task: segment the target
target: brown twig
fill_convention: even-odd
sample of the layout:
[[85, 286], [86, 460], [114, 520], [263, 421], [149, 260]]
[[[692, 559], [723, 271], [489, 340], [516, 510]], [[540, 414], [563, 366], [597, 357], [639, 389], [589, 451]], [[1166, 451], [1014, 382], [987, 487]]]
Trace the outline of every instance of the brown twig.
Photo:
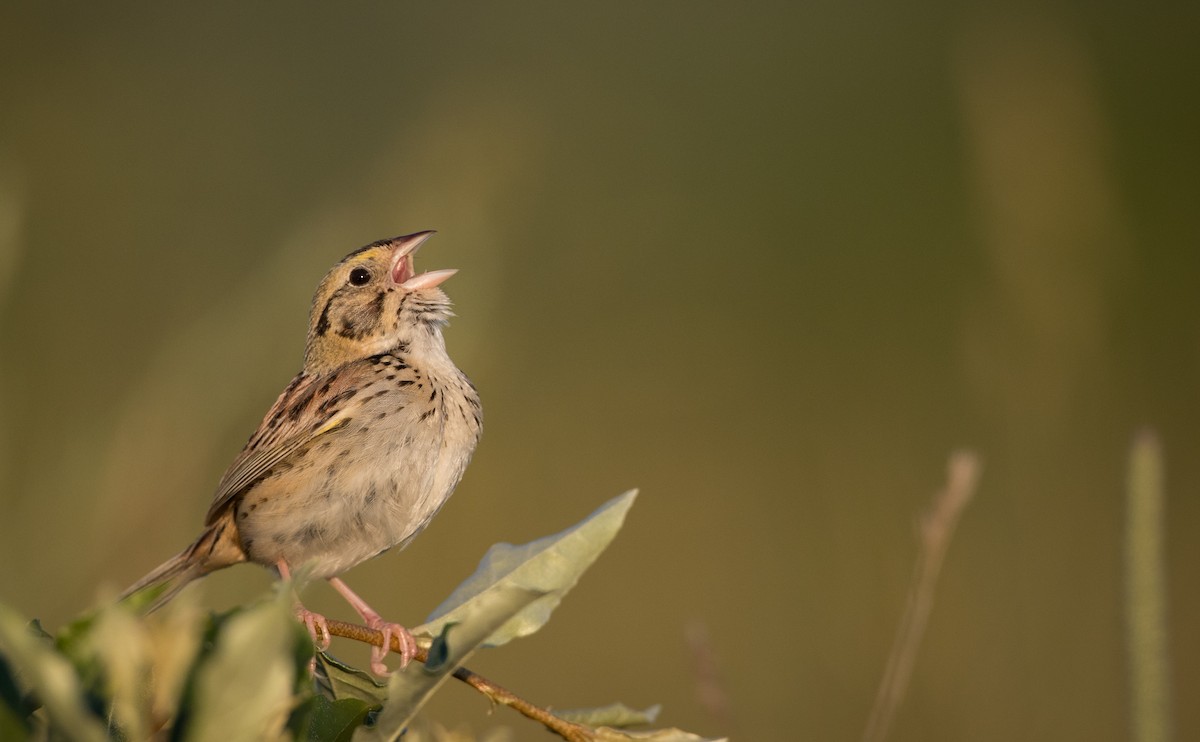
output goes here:
[[[526, 717], [541, 723], [550, 730], [569, 742], [590, 742], [596, 738], [591, 729], [559, 718], [546, 709], [533, 704], [465, 667], [459, 667], [454, 671], [453, 676], [478, 691], [494, 703], [512, 708]], [[382, 632], [357, 624], [328, 619], [329, 634], [381, 647], [383, 639]], [[414, 659], [423, 663], [428, 659], [427, 650], [418, 646]], [[390, 651], [400, 653], [399, 639], [393, 635], [391, 639]]]
[[904, 697], [931, 609], [936, 583], [948, 545], [960, 515], [975, 491], [980, 467], [978, 456], [969, 450], [953, 453], [949, 461], [947, 484], [935, 497], [931, 507], [920, 522], [920, 550], [905, 612], [900, 624], [863, 737], [864, 742], [881, 742], [885, 740], [900, 703]]

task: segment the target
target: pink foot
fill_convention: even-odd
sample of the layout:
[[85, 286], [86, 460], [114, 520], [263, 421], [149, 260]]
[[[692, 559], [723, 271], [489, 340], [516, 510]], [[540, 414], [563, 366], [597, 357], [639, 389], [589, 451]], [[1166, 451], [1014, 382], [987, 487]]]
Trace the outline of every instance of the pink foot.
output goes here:
[[409, 631], [399, 624], [387, 622], [337, 577], [329, 578], [330, 583], [352, 605], [369, 627], [380, 631], [383, 635], [383, 646], [373, 646], [371, 657], [371, 671], [378, 676], [385, 677], [391, 674], [383, 661], [390, 650], [392, 637], [396, 638], [399, 644], [400, 668], [406, 667], [416, 653], [417, 646], [415, 640]]
[[329, 648], [331, 639], [327, 619], [322, 615], [310, 611], [297, 602], [294, 609], [297, 617], [305, 626], [319, 651], [324, 651]]
[[416, 652], [417, 645], [413, 636], [405, 627], [395, 623], [383, 621], [381, 617], [377, 615], [371, 617], [363, 617], [369, 627], [379, 630], [383, 635], [383, 646], [372, 646], [371, 659], [371, 671], [378, 676], [385, 677], [392, 675], [383, 662], [390, 650], [392, 637], [396, 638], [400, 646], [399, 653], [401, 670], [407, 666]]

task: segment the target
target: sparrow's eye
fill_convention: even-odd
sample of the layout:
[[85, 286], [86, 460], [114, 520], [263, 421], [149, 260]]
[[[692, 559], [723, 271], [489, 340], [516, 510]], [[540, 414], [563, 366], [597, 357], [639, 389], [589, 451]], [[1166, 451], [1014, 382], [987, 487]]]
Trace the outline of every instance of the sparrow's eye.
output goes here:
[[349, 281], [352, 285], [359, 286], [365, 285], [367, 283], [371, 280], [371, 274], [369, 270], [360, 267], [352, 270], [349, 275]]

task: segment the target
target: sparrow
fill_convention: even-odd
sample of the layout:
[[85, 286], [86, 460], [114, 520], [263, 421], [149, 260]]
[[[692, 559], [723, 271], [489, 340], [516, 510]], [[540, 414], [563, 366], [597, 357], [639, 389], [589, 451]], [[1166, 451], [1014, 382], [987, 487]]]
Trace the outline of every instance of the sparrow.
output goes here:
[[[371, 670], [379, 675], [389, 674], [384, 661], [393, 635], [400, 639], [402, 668], [417, 650], [414, 639], [402, 625], [386, 621], [339, 577], [354, 566], [394, 548], [403, 548], [429, 524], [460, 482], [482, 432], [482, 410], [476, 388], [446, 353], [443, 331], [452, 315], [451, 302], [440, 287], [456, 270], [414, 271], [414, 254], [434, 232], [426, 231], [371, 243], [347, 255], [324, 276], [313, 298], [302, 370], [287, 385], [220, 480], [198, 539], [124, 591], [122, 599], [152, 586], [162, 586], [148, 609], [158, 609], [189, 583], [213, 572], [245, 561], [273, 569], [285, 580], [301, 565], [315, 578], [327, 580], [354, 608], [367, 625], [384, 633], [383, 645], [372, 650]], [[296, 612], [320, 649], [329, 646], [327, 619], [297, 603]]]

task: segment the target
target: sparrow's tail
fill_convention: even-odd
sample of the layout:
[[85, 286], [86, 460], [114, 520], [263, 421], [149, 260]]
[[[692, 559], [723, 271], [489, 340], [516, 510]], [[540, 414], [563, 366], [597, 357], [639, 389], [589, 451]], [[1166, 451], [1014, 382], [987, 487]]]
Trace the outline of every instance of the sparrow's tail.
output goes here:
[[162, 590], [145, 606], [146, 613], [153, 612], [164, 605], [190, 583], [212, 572], [246, 560], [246, 556], [237, 537], [237, 532], [231, 518], [222, 517], [208, 527], [194, 543], [153, 570], [127, 589], [120, 595], [119, 600], [124, 600], [146, 589], [158, 586]]

